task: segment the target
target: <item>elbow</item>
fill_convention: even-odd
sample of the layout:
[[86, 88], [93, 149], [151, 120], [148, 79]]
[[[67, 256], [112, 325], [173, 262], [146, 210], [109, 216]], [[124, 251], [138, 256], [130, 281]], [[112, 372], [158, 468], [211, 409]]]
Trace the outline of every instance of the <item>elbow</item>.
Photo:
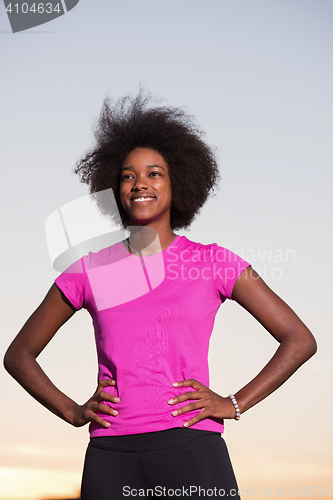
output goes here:
[[310, 353], [309, 358], [313, 356], [315, 354], [316, 354], [318, 346], [317, 347], [317, 343], [314, 337], [312, 337], [312, 342], [310, 346], [309, 347], [309, 351]]
[[310, 359], [317, 351], [317, 343], [314, 337], [310, 331], [307, 340], [303, 340], [302, 347], [303, 354], [304, 358], [304, 362]]
[[3, 365], [6, 370], [12, 377], [16, 378], [15, 375], [20, 369], [22, 362], [22, 358], [19, 353], [10, 346], [5, 354], [5, 355], [3, 359]]
[[5, 369], [8, 373], [11, 373], [10, 363], [9, 358], [7, 353], [6, 353], [3, 359], [3, 365]]
[[5, 369], [8, 373], [12, 375], [14, 370], [14, 361], [13, 356], [11, 353], [10, 349], [8, 349], [3, 359], [3, 365]]
[[287, 348], [288, 344], [292, 353], [292, 357], [300, 363], [300, 365], [304, 363], [310, 359], [317, 351], [317, 343], [314, 337], [310, 331], [308, 329], [300, 331], [298, 334], [293, 333], [285, 339]]

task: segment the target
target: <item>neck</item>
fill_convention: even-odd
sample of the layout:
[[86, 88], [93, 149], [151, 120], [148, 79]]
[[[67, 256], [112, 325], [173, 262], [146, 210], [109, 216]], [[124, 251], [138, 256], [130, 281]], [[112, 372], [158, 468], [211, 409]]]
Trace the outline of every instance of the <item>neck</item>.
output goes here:
[[165, 231], [157, 230], [149, 226], [129, 226], [130, 235], [128, 240], [131, 253], [141, 253], [148, 256], [162, 251], [171, 244], [177, 235], [171, 230], [170, 226]]

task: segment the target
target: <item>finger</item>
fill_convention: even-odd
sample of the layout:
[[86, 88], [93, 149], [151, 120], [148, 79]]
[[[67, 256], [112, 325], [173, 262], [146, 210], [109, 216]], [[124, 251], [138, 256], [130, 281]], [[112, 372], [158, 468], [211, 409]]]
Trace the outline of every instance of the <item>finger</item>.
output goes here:
[[109, 393], [102, 391], [93, 396], [99, 401], [108, 401], [113, 403], [119, 403], [120, 402], [120, 398], [118, 396], [109, 394]]
[[113, 379], [103, 379], [98, 382], [98, 387], [102, 387], [103, 388], [109, 386], [115, 385], [116, 383], [117, 382]]
[[92, 412], [91, 413], [91, 418], [88, 420], [93, 421], [107, 428], [110, 427], [111, 424], [110, 423], [99, 416]]
[[205, 418], [207, 418], [203, 415], [205, 411], [205, 409], [202, 409], [202, 410], [199, 414], [183, 424], [184, 427], [190, 427], [197, 423]]
[[168, 401], [168, 404], [172, 405], [173, 404], [183, 402], [192, 399], [202, 399], [208, 396], [206, 391], [188, 391], [173, 398]]
[[177, 382], [173, 383], [173, 386], [176, 387], [192, 387], [198, 390], [204, 388], [208, 388], [196, 380], [194, 379], [186, 379], [188, 380], [184, 380]]
[[100, 392], [102, 392], [104, 387], [115, 386], [116, 382], [114, 379], [103, 379], [98, 382], [98, 385], [94, 394], [94, 396]]
[[204, 408], [204, 403], [201, 401], [196, 401], [176, 410], [175, 410], [170, 413], [174, 416], [180, 415], [187, 412], [196, 410], [202, 408]]
[[100, 403], [92, 403], [87, 407], [88, 413], [92, 412], [95, 413], [97, 412], [102, 413], [108, 415], [114, 415], [114, 416], [118, 415], [119, 412], [113, 408]]
[[96, 411], [100, 412], [98, 413], [103, 413], [113, 415], [118, 415], [119, 412], [113, 408], [111, 407], [109, 407], [103, 404], [97, 404], [96, 407], [97, 407]]

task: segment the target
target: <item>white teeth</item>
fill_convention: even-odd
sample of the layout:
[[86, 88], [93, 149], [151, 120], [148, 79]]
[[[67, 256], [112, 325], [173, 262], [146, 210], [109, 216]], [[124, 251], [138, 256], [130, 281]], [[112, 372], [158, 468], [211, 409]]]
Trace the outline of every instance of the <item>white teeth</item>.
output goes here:
[[137, 198], [132, 201], [142, 201], [151, 200], [154, 198], [152, 197], [144, 197], [140, 198]]

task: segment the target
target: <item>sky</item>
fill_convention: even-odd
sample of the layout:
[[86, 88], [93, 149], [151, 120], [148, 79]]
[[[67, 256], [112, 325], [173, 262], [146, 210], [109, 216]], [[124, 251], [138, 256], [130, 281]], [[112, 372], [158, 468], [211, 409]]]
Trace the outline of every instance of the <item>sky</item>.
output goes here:
[[[318, 352], [287, 382], [265, 400], [243, 414], [240, 421], [227, 421], [224, 435], [243, 497], [284, 499], [288, 496], [327, 496], [332, 490], [332, 380], [332, 331], [331, 285], [332, 228], [333, 36], [333, 3], [327, 0], [185, 0], [175, 1], [129, 0], [121, 2], [80, 0], [75, 8], [50, 23], [12, 34], [4, 5], [0, 5], [1, 100], [0, 131], [2, 173], [1, 206], [1, 331], [0, 346], [2, 354], [47, 292], [58, 274], [52, 267], [45, 238], [45, 219], [61, 206], [88, 194], [88, 187], [72, 172], [76, 162], [93, 144], [93, 127], [106, 95], [116, 99], [128, 93], [136, 95], [140, 84], [169, 105], [187, 108], [205, 132], [205, 141], [216, 148], [222, 180], [216, 196], [208, 200], [188, 231], [177, 231], [195, 242], [220, 244], [248, 260], [269, 286], [289, 304], [317, 338]], [[2, 367], [0, 372], [1, 386], [0, 437], [0, 500], [35, 500], [78, 495], [85, 450], [89, 439], [87, 427], [73, 428], [35, 402]], [[222, 395], [236, 392], [258, 373], [277, 349], [277, 342], [238, 304], [228, 300], [219, 310], [210, 344], [210, 388]], [[64, 392], [81, 404], [96, 390], [97, 366], [91, 319], [86, 311], [80, 311], [60, 330], [38, 359], [48, 376]]]

